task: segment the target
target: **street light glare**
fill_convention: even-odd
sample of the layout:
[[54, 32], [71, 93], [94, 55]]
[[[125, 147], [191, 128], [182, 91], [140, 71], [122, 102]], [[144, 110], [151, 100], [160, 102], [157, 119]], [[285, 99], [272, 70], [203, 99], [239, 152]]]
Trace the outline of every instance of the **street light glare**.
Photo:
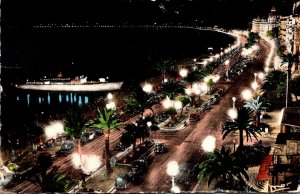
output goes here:
[[166, 171], [169, 176], [176, 176], [179, 172], [179, 167], [177, 162], [176, 161], [172, 161], [167, 164], [167, 167]]
[[151, 84], [147, 83], [143, 86], [143, 91], [148, 93], [152, 92], [153, 88], [153, 86]]
[[64, 127], [62, 122], [60, 121], [53, 121], [49, 123], [50, 124], [44, 127], [44, 131], [46, 139], [46, 140], [50, 139], [54, 139], [57, 138], [58, 135], [66, 133], [64, 131]]
[[107, 96], [108, 99], [111, 100], [113, 99], [113, 97], [112, 93], [108, 93]]
[[174, 108], [177, 109], [177, 110], [182, 108], [182, 102], [180, 101], [175, 101], [174, 104]]
[[212, 136], [210, 136], [210, 135], [206, 137], [203, 141], [201, 146], [205, 152], [213, 152], [215, 150], [216, 144], [216, 138]]
[[106, 106], [107, 109], [115, 109], [116, 105], [115, 102], [111, 101], [112, 102], [107, 103]]
[[173, 105], [173, 101], [171, 100], [170, 99], [168, 96], [166, 98], [162, 103], [165, 109], [166, 107], [166, 109], [172, 107]]
[[225, 65], [229, 65], [230, 60], [229, 62], [228, 58], [225, 62]]
[[258, 85], [256, 81], [255, 81], [251, 83], [251, 89], [252, 87], [255, 91], [258, 87]]
[[150, 121], [149, 121], [146, 123], [148, 127], [151, 127], [152, 126], [152, 122]]
[[242, 91], [242, 97], [247, 101], [251, 99], [252, 95], [252, 94], [251, 90], [247, 89], [246, 89]]
[[179, 187], [177, 186], [173, 186], [175, 187], [171, 188], [171, 192], [176, 193], [180, 193], [181, 191]]
[[265, 75], [263, 72], [259, 72], [258, 74], [258, 78], [262, 80], [264, 79]]
[[181, 69], [179, 73], [181, 75], [179, 76], [186, 77], [188, 73], [188, 70], [186, 69]]
[[227, 113], [229, 117], [233, 120], [237, 118], [238, 114], [236, 109], [234, 108], [230, 108], [232, 109], [229, 109]]

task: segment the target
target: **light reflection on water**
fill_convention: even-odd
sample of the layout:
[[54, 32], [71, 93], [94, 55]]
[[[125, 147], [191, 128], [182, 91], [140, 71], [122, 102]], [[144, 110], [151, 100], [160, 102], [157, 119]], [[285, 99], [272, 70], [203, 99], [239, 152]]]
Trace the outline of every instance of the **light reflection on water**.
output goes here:
[[[81, 106], [84, 104], [88, 104], [90, 100], [89, 98], [89, 94], [66, 93], [60, 93], [58, 94], [47, 92], [47, 95], [43, 95], [42, 93], [38, 94], [33, 94], [27, 93], [27, 95], [25, 96], [19, 95], [21, 96], [16, 96], [16, 103], [22, 102], [22, 101], [26, 100], [27, 104], [28, 107], [32, 107], [31, 106], [36, 104], [41, 105], [48, 104], [46, 105], [51, 105], [51, 103], [58, 104], [62, 104], [67, 103], [76, 105]], [[26, 98], [27, 99], [22, 99], [22, 98]], [[47, 99], [46, 101], [44, 100]], [[83, 101], [81, 100], [84, 99]], [[78, 101], [77, 99], [78, 97]], [[58, 98], [58, 102], [57, 100]]]

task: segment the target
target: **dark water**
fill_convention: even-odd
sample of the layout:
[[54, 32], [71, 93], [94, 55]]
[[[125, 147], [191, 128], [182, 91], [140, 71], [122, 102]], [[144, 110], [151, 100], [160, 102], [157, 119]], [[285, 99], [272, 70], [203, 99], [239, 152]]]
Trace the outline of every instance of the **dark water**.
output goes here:
[[93, 29], [69, 30], [57, 29], [14, 31], [4, 31], [2, 47], [3, 53], [3, 65], [7, 67], [12, 66], [21, 68], [2, 68], [1, 77], [4, 93], [2, 96], [1, 112], [2, 134], [3, 139], [2, 146], [10, 145], [7, 141], [9, 138], [14, 146], [21, 146], [26, 143], [25, 139], [31, 138], [32, 135], [40, 133], [40, 129], [36, 128], [34, 120], [39, 119], [45, 115], [50, 115], [59, 112], [65, 112], [70, 106], [83, 106], [106, 94], [97, 92], [93, 93], [71, 93], [23, 91], [14, 89], [13, 84], [23, 82], [27, 79], [32, 80], [37, 80], [45, 75], [54, 77], [61, 71], [64, 77], [80, 75], [87, 75], [90, 80], [95, 80], [101, 77], [108, 77], [112, 81], [126, 81], [134, 78], [138, 80], [144, 79], [152, 76], [157, 73], [153, 69], [154, 64], [167, 58], [172, 58], [178, 61], [190, 57], [198, 57], [204, 54], [208, 54], [207, 47], [213, 47], [215, 52], [219, 52], [221, 47], [225, 48], [235, 40], [223, 34], [209, 31], [201, 31], [188, 29], [135, 29], [137, 28], [125, 29], [119, 28], [117, 29]]

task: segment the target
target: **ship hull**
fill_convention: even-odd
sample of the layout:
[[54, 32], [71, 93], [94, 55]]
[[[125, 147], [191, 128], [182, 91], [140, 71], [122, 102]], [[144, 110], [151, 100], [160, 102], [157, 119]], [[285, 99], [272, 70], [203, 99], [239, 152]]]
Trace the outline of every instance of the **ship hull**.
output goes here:
[[50, 91], [67, 91], [82, 92], [105, 91], [119, 90], [121, 87], [123, 83], [124, 82], [110, 82], [106, 83], [102, 83], [84, 84], [24, 84], [16, 85], [17, 88], [27, 90], [31, 90]]

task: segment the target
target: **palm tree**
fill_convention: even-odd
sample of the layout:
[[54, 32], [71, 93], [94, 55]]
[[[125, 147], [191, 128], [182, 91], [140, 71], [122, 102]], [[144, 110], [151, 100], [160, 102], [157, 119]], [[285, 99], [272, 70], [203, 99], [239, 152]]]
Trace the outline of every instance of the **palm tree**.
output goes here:
[[[287, 69], [287, 79], [288, 77], [287, 81], [286, 86], [289, 90], [290, 86], [291, 78], [291, 69], [294, 62], [296, 61], [297, 57], [298, 56], [291, 54], [293, 53], [287, 53], [289, 54], [284, 54], [283, 57], [283, 62], [286, 62], [288, 64]], [[290, 93], [285, 94], [287, 95], [287, 100], [290, 101], [291, 97]], [[290, 44], [293, 45], [293, 43]]]
[[54, 166], [44, 177], [40, 176], [35, 177], [32, 181], [35, 184], [41, 187], [43, 193], [50, 192], [65, 192], [66, 190], [70, 185], [71, 184], [66, 175], [59, 173], [58, 172], [59, 168], [58, 166]]
[[146, 93], [147, 92], [142, 91], [139, 89], [135, 90], [137, 91], [132, 92], [129, 96], [129, 97], [124, 99], [124, 102], [128, 108], [134, 111], [138, 111], [141, 115], [143, 118], [143, 114], [145, 110], [146, 109], [150, 109], [154, 114], [154, 110], [152, 109], [152, 105], [150, 101], [150, 94]]
[[105, 164], [107, 172], [110, 172], [111, 169], [109, 161], [110, 154], [109, 145], [109, 135], [111, 130], [114, 129], [118, 129], [119, 131], [120, 122], [115, 116], [115, 110], [111, 109], [106, 109], [106, 108], [102, 110], [103, 111], [98, 110], [99, 115], [98, 119], [100, 119], [92, 126], [104, 130], [105, 144]]
[[162, 89], [161, 91], [165, 96], [169, 96], [169, 97], [172, 101], [175, 97], [177, 95], [181, 93], [182, 94], [184, 94], [184, 88], [183, 84], [179, 83], [169, 83], [169, 82], [164, 84]]
[[266, 76], [263, 82], [262, 89], [267, 96], [269, 97], [273, 97], [277, 95], [277, 97], [279, 96], [283, 96], [284, 94], [285, 89], [282, 89], [282, 86], [285, 86], [286, 75], [284, 72], [276, 70], [275, 70], [266, 75]]
[[268, 103], [259, 96], [258, 95], [256, 99], [255, 97], [252, 101], [245, 102], [247, 103], [243, 106], [246, 108], [250, 108], [249, 109], [255, 112], [255, 126], [258, 127], [260, 123], [260, 117], [262, 109], [263, 108], [271, 104]]
[[187, 75], [188, 76], [183, 79], [187, 82], [191, 85], [192, 88], [192, 84], [198, 81], [199, 81], [199, 72], [197, 71], [193, 71], [191, 72]]
[[238, 114], [237, 119], [234, 120], [235, 125], [234, 126], [224, 127], [222, 131], [223, 135], [223, 139], [225, 139], [228, 134], [233, 133], [236, 131], [239, 131], [239, 147], [243, 148], [243, 133], [245, 130], [247, 140], [248, 142], [248, 139], [252, 140], [252, 135], [257, 141], [257, 134], [261, 135], [260, 134], [260, 132], [255, 129], [257, 128], [250, 123], [254, 120], [252, 119], [253, 111], [247, 108], [243, 107], [242, 108], [238, 110]]
[[155, 67], [156, 70], [160, 71], [162, 78], [162, 83], [166, 77], [166, 73], [169, 72], [170, 72], [170, 70], [174, 67], [175, 63], [175, 60], [168, 58], [170, 59], [166, 59], [161, 62], [158, 62]]
[[70, 111], [67, 111], [65, 124], [64, 126], [64, 130], [66, 133], [68, 135], [73, 139], [76, 141], [77, 149], [80, 159], [80, 163], [82, 164], [81, 145], [81, 137], [82, 135], [85, 131], [88, 126], [88, 119], [83, 116], [80, 111], [72, 110], [68, 110]]
[[231, 181], [235, 179], [236, 176], [238, 178], [240, 182], [243, 182], [242, 176], [243, 176], [248, 180], [249, 178], [246, 171], [246, 167], [240, 162], [238, 162], [237, 158], [232, 154], [230, 149], [226, 150], [223, 146], [220, 151], [216, 150], [212, 153], [208, 153], [208, 159], [200, 163], [199, 167], [200, 171], [198, 175], [198, 179], [201, 180], [205, 178], [208, 178], [208, 185], [209, 187], [211, 183], [213, 180], [217, 180], [221, 181], [224, 185], [226, 185], [233, 182]]
[[59, 167], [55, 166], [47, 173], [47, 170], [52, 166], [53, 162], [51, 155], [49, 152], [43, 152], [39, 154], [37, 159], [38, 167], [41, 173], [31, 179], [31, 183], [32, 182], [42, 188], [42, 192], [65, 192], [65, 190], [70, 184], [70, 183], [65, 175], [58, 173], [58, 171]]
[[[122, 145], [126, 148], [130, 147], [130, 145], [134, 143], [135, 141], [136, 143], [136, 138], [135, 140], [132, 134], [129, 134], [131, 133], [126, 131], [124, 132], [123, 132], [120, 138], [120, 141]], [[134, 148], [135, 150], [135, 147]]]

